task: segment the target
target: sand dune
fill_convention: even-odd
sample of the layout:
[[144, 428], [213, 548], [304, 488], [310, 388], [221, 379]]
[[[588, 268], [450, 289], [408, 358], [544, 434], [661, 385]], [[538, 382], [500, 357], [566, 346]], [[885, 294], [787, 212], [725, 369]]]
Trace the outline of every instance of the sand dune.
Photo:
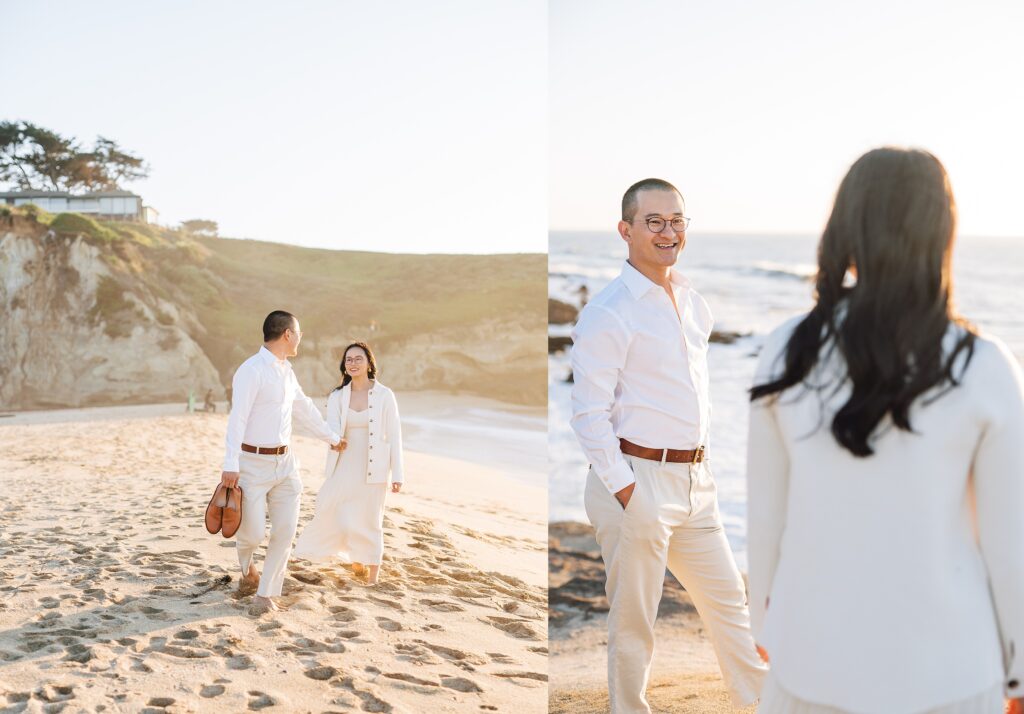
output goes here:
[[[120, 711], [175, 712], [221, 710], [416, 712], [546, 711], [547, 701], [545, 492], [478, 464], [422, 453], [407, 453], [407, 492], [389, 496], [385, 533], [386, 555], [379, 586], [369, 587], [345, 568], [292, 560], [282, 601], [287, 611], [250, 616], [249, 597], [237, 595], [238, 569], [232, 542], [204, 532], [201, 515], [217, 478], [226, 416], [183, 415], [20, 425], [15, 418], [0, 428], [0, 532], [0, 704], [8, 711]], [[306, 483], [300, 527], [311, 517], [323, 459], [322, 446], [300, 437], [294, 442]]]

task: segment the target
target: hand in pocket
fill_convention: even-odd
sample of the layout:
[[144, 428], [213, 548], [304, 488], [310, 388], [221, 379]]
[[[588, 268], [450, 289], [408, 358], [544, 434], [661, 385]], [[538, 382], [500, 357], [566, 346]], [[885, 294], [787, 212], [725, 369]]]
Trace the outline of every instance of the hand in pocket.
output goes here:
[[627, 508], [628, 504], [631, 499], [636, 486], [635, 480], [634, 482], [614, 494], [624, 510]]

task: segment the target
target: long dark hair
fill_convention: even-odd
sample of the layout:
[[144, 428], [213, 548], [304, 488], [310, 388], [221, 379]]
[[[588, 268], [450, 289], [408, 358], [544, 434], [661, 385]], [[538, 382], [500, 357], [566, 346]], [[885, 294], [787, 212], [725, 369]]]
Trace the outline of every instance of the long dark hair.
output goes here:
[[[908, 413], [915, 398], [933, 387], [946, 387], [935, 398], [960, 383], [952, 371], [955, 360], [966, 351], [965, 368], [974, 352], [975, 330], [954, 311], [951, 262], [956, 226], [956, 208], [947, 173], [937, 158], [925, 151], [882, 147], [867, 153], [854, 163], [839, 187], [833, 209], [818, 248], [815, 306], [791, 334], [785, 352], [785, 369], [779, 378], [750, 389], [752, 401], [803, 383], [821, 357], [822, 347], [828, 342], [844, 357], [847, 378], [852, 381], [852, 394], [832, 419], [831, 432], [840, 445], [861, 458], [873, 454], [868, 438], [887, 413], [899, 430], [912, 431]], [[943, 338], [952, 323], [964, 328], [952, 350], [943, 355]], [[848, 268], [856, 272], [856, 285], [843, 285]], [[843, 317], [836, 314], [841, 300], [845, 304]]]
[[368, 365], [367, 375], [370, 380], [375, 380], [377, 368], [374, 355], [368, 344], [361, 342], [353, 342], [346, 347], [342, 354], [339, 368], [342, 375], [342, 380], [341, 384], [331, 391], [336, 391], [343, 388], [352, 381], [352, 377], [347, 372], [345, 365], [345, 358], [349, 350], [353, 348], [359, 348], [365, 353]]

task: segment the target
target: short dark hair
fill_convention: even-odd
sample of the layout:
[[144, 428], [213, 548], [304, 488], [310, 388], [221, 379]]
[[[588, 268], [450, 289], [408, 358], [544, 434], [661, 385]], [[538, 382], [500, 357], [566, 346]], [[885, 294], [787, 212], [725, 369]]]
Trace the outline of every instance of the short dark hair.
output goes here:
[[635, 217], [638, 206], [638, 194], [643, 191], [650, 190], [673, 191], [683, 198], [681, 192], [672, 184], [662, 179], [654, 178], [648, 178], [637, 182], [628, 188], [622, 198], [621, 211], [622, 220], [628, 222], [632, 222]]
[[266, 317], [263, 324], [263, 332], [264, 342], [270, 342], [279, 338], [289, 329], [294, 329], [295, 316], [286, 311], [280, 310], [275, 310]]

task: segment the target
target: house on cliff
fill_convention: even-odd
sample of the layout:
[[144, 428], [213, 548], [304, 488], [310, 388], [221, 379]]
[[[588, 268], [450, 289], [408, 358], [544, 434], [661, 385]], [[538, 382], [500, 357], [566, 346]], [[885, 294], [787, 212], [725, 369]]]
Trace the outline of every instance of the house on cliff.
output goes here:
[[86, 214], [100, 219], [134, 221], [153, 224], [158, 222], [158, 212], [153, 207], [144, 205], [142, 197], [130, 192], [121, 190], [100, 191], [76, 195], [67, 192], [55, 191], [27, 190], [23, 191], [0, 192], [0, 204], [18, 206], [31, 203], [51, 213], [72, 212]]

